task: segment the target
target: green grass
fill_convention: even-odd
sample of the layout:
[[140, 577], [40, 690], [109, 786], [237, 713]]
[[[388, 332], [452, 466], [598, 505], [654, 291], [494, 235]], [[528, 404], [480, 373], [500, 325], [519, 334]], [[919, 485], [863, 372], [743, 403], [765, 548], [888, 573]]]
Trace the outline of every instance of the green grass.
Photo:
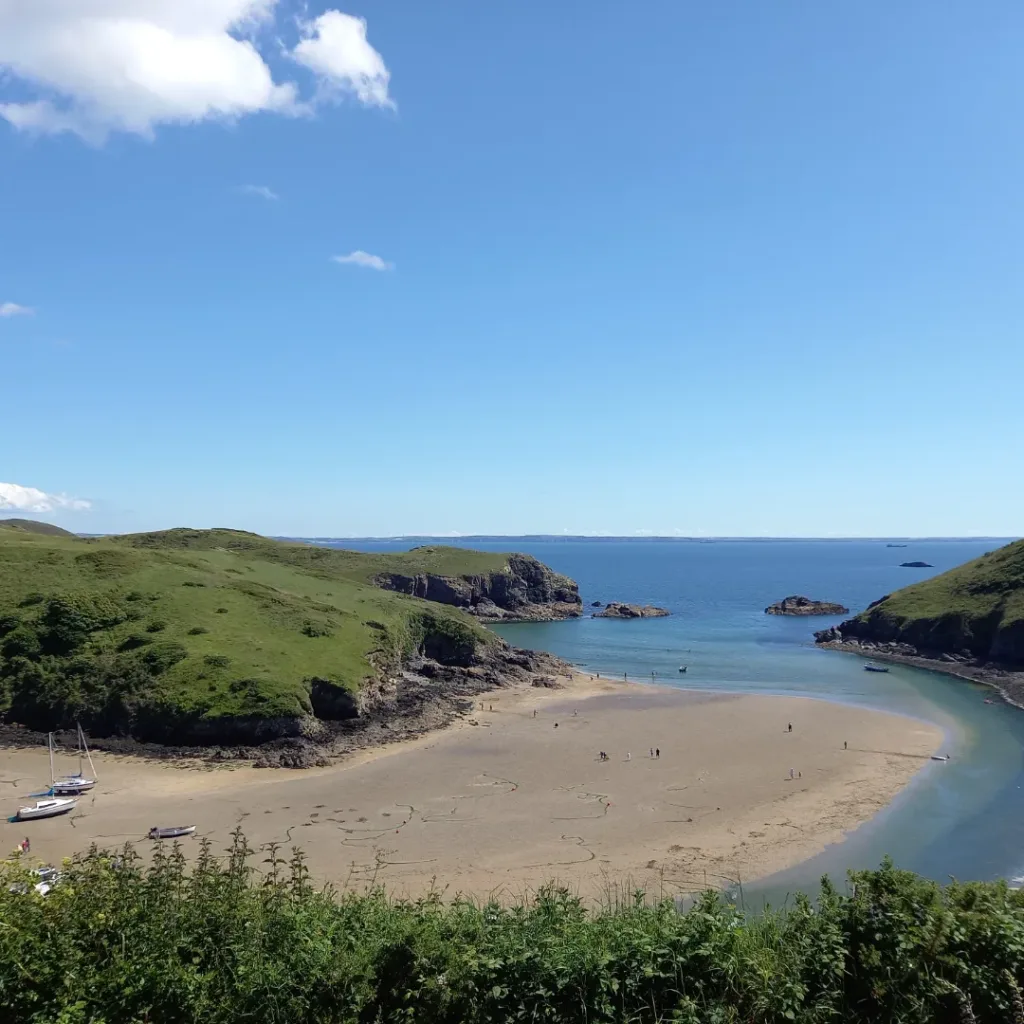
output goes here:
[[565, 889], [547, 888], [515, 907], [442, 899], [436, 894], [414, 902], [392, 900], [383, 890], [336, 895], [313, 887], [299, 850], [286, 860], [275, 844], [261, 852], [258, 874], [243, 836], [237, 833], [226, 862], [218, 862], [204, 843], [191, 870], [179, 848], [158, 848], [148, 869], [128, 846], [116, 858], [96, 851], [66, 866], [63, 880], [44, 898], [32, 891], [34, 879], [18, 861], [0, 863], [0, 1000], [5, 1024], [249, 1024], [399, 1024], [506, 1024], [514, 1021], [556, 1024], [883, 1024], [1017, 1024], [1024, 1019], [1024, 895], [1000, 882], [939, 885], [883, 864], [880, 870], [854, 873], [846, 894], [823, 882], [816, 903], [797, 895], [785, 911], [747, 915], [719, 894], [707, 893], [683, 914], [670, 901], [650, 902], [640, 893], [592, 912]]
[[[262, 718], [309, 716], [311, 680], [325, 680], [352, 693], [421, 645], [427, 632], [443, 634], [471, 646], [496, 642], [494, 636], [460, 612], [375, 588], [366, 581], [401, 560], [274, 541], [237, 531], [175, 531], [91, 540], [3, 529], [0, 534], [0, 700], [9, 717], [38, 728], [51, 728], [77, 717], [91, 719], [97, 732], [123, 730], [126, 721], [141, 724], [247, 716]], [[501, 563], [501, 557], [444, 548], [436, 554], [411, 552], [411, 564], [474, 572]], [[67, 641], [56, 634], [72, 626], [76, 633]]]
[[1024, 541], [1017, 541], [943, 574], [899, 590], [854, 620], [879, 638], [901, 640], [921, 647], [944, 651], [968, 650], [977, 655], [1024, 662]]

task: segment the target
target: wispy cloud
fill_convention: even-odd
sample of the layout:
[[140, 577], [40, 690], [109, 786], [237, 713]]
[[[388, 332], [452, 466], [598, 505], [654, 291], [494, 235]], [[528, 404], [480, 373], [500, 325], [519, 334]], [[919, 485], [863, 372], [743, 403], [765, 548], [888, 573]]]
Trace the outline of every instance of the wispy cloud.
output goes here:
[[385, 260], [381, 257], [361, 250], [356, 250], [346, 255], [336, 255], [330, 258], [337, 263], [355, 265], [378, 271], [388, 271], [394, 269], [394, 264]]
[[59, 510], [86, 511], [92, 508], [92, 502], [82, 499], [70, 497], [64, 494], [51, 494], [32, 487], [0, 482], [0, 510], [39, 513], [47, 513]]
[[0, 317], [7, 318], [22, 315], [32, 315], [35, 311], [30, 307], [24, 306], [17, 303], [7, 301], [0, 304]]
[[276, 201], [281, 197], [269, 187], [265, 185], [260, 185], [248, 184], [240, 187], [240, 191], [247, 195], [256, 196], [268, 200]]

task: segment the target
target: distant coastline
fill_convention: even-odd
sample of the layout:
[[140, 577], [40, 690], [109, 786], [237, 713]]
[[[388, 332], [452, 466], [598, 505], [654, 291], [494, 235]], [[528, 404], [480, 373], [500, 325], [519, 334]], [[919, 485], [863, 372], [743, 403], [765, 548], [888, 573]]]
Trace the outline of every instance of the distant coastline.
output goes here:
[[[616, 536], [612, 535], [484, 534], [435, 535], [421, 535], [312, 537], [273, 535], [272, 539], [319, 544], [337, 545], [354, 542], [429, 544], [444, 544], [462, 546], [474, 542], [550, 542], [587, 543], [659, 543], [668, 542], [688, 544], [747, 543], [781, 544], [794, 543], [850, 543], [885, 542], [930, 543], [986, 542], [1004, 544], [1021, 538], [988, 536], [900, 537], [753, 537]], [[101, 534], [81, 534], [81, 536], [105, 536]]]

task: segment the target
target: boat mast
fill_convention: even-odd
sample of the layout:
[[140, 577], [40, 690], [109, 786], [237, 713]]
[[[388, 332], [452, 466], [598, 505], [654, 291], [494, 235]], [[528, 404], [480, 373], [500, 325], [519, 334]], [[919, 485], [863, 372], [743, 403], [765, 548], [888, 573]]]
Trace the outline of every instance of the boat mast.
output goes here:
[[80, 769], [79, 773], [81, 776], [81, 755], [83, 750], [90, 765], [91, 777], [95, 780], [97, 777], [95, 767], [85, 739], [84, 733], [79, 722], [78, 727], [80, 746]]
[[55, 780], [54, 776], [53, 753], [53, 745], [52, 732], [48, 734], [48, 748], [51, 784], [51, 789], [53, 788]]

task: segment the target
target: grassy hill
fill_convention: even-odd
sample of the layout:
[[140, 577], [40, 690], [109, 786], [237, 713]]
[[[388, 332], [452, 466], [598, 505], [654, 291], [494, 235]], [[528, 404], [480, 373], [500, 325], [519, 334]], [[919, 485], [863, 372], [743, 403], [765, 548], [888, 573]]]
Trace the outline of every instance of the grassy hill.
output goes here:
[[74, 537], [74, 534], [55, 525], [37, 521], [17, 518], [5, 518], [0, 520], [0, 528], [14, 529], [37, 534], [56, 536]]
[[885, 597], [854, 618], [837, 627], [843, 638], [908, 644], [922, 652], [968, 655], [1015, 667], [1024, 665], [1024, 541], [1017, 541], [936, 577], [907, 587]]
[[79, 718], [96, 735], [129, 734], [142, 739], [172, 742], [233, 742], [301, 731], [315, 718], [346, 717], [363, 687], [392, 673], [410, 656], [425, 655], [449, 665], [469, 665], [502, 642], [470, 617], [455, 609], [380, 589], [369, 582], [382, 571], [456, 574], [501, 571], [507, 556], [445, 548], [425, 548], [404, 554], [370, 555], [273, 540], [235, 530], [179, 530], [97, 539], [0, 529], [0, 709], [7, 719], [41, 730], [67, 726]]

